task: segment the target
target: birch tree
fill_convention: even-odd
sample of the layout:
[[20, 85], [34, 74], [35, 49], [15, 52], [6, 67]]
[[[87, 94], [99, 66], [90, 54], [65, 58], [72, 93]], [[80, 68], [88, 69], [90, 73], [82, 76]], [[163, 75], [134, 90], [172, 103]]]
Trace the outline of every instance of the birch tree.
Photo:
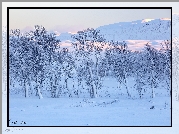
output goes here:
[[[92, 97], [96, 98], [97, 96], [97, 91], [99, 87], [99, 65], [101, 53], [105, 44], [105, 40], [101, 34], [100, 36], [100, 31], [96, 30], [92, 28], [89, 28], [83, 31], [79, 31], [76, 35], [72, 36], [74, 40], [75, 41], [71, 44], [75, 47], [77, 53], [83, 53], [84, 56], [85, 54], [86, 59], [86, 63], [89, 74], [89, 77], [91, 81], [91, 85], [90, 83], [92, 94], [93, 94]], [[93, 73], [93, 66], [92, 68], [90, 61], [91, 63], [92, 58], [94, 58], [95, 66], [96, 66], [95, 73]]]
[[127, 50], [127, 44], [124, 42], [112, 42], [114, 41], [110, 42], [110, 45], [114, 46], [112, 47], [113, 51], [111, 51], [113, 54], [112, 58], [113, 73], [119, 84], [118, 86], [120, 89], [120, 84], [123, 84], [125, 86], [126, 90], [128, 96], [131, 97], [131, 95], [128, 89], [127, 80], [130, 75], [130, 71], [132, 68], [132, 64], [130, 60], [130, 55], [131, 57], [130, 51]]
[[41, 93], [40, 88], [44, 79], [43, 75], [44, 73], [45, 68], [47, 65], [51, 65], [51, 64], [53, 60], [53, 55], [58, 47], [60, 41], [56, 39], [56, 38], [55, 34], [51, 33], [49, 34], [44, 27], [36, 25], [35, 27], [35, 31], [32, 32], [33, 36], [32, 37], [36, 45], [35, 51], [36, 55], [36, 66], [37, 64], [36, 71], [36, 75], [37, 91], [39, 95], [40, 100], [41, 99], [43, 98]]
[[41, 90], [43, 81], [45, 80], [44, 77], [45, 70], [47, 65], [51, 64], [52, 59], [55, 51], [59, 42], [60, 41], [56, 39], [55, 34], [52, 33], [48, 34], [44, 27], [36, 25], [34, 31], [27, 32], [23, 34], [20, 33], [20, 30], [12, 30], [10, 34], [9, 45], [10, 43], [10, 56], [9, 54], [10, 62], [10, 72], [11, 72], [10, 76], [13, 76], [13, 74], [18, 77], [23, 81], [24, 85], [25, 92], [25, 96], [28, 97], [28, 92], [27, 83], [31, 83], [32, 80], [36, 80], [35, 81], [37, 85], [36, 87], [37, 89], [37, 95], [38, 93], [40, 99], [43, 99]]
[[10, 76], [13, 76], [13, 73], [16, 77], [15, 78], [19, 77], [23, 83], [23, 85], [25, 93], [25, 97], [29, 97], [29, 91], [27, 87], [27, 83], [32, 75], [32, 60], [31, 60], [33, 56], [31, 52], [30, 46], [31, 44], [28, 37], [24, 35], [24, 36], [20, 34], [20, 30], [16, 29], [17, 30], [12, 30], [10, 34], [9, 45], [10, 43], [10, 56], [9, 54], [10, 62]]
[[148, 44], [146, 44], [144, 55], [145, 57], [145, 73], [147, 77], [147, 80], [151, 88], [152, 92], [152, 93], [151, 97], [154, 98], [156, 93], [155, 94], [155, 89], [157, 86], [159, 81], [158, 80], [159, 76], [159, 72], [157, 72], [157, 62], [159, 62], [158, 57], [158, 51], [152, 47]]

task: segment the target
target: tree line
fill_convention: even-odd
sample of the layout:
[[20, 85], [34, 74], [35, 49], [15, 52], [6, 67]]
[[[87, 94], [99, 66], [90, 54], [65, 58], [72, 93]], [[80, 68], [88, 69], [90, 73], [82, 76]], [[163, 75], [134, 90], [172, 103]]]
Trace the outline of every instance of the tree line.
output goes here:
[[[151, 97], [154, 98], [156, 94], [156, 89], [161, 82], [165, 82], [167, 86], [166, 89], [171, 95], [171, 42], [167, 40], [161, 44], [161, 49], [156, 49], [147, 43], [142, 51], [135, 51], [129, 50], [126, 42], [112, 41], [106, 41], [103, 35], [101, 35], [99, 30], [91, 28], [82, 31], [78, 31], [77, 34], [72, 35], [73, 40], [71, 44], [75, 50], [70, 51], [68, 48], [60, 48], [60, 40], [57, 39], [55, 33], [49, 33], [43, 26], [36, 25], [33, 31], [27, 32], [22, 34], [19, 29], [11, 30], [9, 34], [9, 68], [10, 92], [16, 87], [16, 82], [20, 82], [23, 88], [21, 89], [16, 89], [20, 92], [24, 92], [25, 97], [28, 97], [34, 94], [39, 96], [40, 100], [43, 98], [44, 82], [49, 84], [46, 85], [50, 91], [52, 97], [58, 97], [65, 92], [70, 97], [76, 96], [79, 97], [82, 89], [88, 90], [90, 98], [95, 98], [99, 95], [98, 91], [102, 88], [104, 78], [108, 77], [115, 78], [118, 82], [118, 88], [120, 89], [122, 85], [125, 87], [126, 93], [129, 98], [131, 97], [131, 93], [129, 91], [127, 83], [128, 79], [132, 77], [135, 79], [135, 88], [140, 98], [145, 94], [145, 85], [149, 86], [151, 90]], [[69, 84], [73, 84], [73, 89], [69, 89]], [[74, 83], [68, 83], [70, 78]], [[32, 88], [32, 82], [37, 84]], [[77, 84], [77, 89], [74, 85], [75, 81]], [[62, 80], [66, 84], [61, 84]], [[84, 82], [86, 86], [82, 86]]]

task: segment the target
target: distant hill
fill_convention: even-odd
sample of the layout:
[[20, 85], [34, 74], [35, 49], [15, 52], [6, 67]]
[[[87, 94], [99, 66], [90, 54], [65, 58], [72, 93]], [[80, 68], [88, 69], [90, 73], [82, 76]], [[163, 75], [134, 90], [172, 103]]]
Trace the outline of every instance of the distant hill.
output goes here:
[[140, 20], [131, 22], [121, 22], [113, 24], [105, 25], [106, 26], [101, 26], [98, 28], [97, 29], [101, 31], [101, 32], [107, 40], [116, 40], [114, 41], [121, 40], [168, 40], [166, 39], [170, 40], [171, 36], [171, 21], [169, 20], [156, 19], [154, 20], [148, 21], [148, 22], [144, 20]]
[[[117, 41], [128, 40], [170, 40], [171, 38], [171, 20], [161, 19], [157, 19], [153, 20], [143, 19], [145, 20], [140, 20], [129, 22], [122, 22], [106, 25], [98, 27], [97, 30], [100, 30], [101, 33], [108, 41], [113, 40]], [[70, 33], [62, 33], [56, 37], [62, 41], [67, 40], [72, 40], [71, 37], [72, 34]]]

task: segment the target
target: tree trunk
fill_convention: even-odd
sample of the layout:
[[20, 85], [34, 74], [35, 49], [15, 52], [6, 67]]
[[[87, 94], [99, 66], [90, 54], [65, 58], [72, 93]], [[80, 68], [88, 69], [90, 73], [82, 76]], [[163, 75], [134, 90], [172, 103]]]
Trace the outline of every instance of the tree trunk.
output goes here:
[[125, 79], [124, 83], [123, 83], [126, 89], [128, 96], [128, 97], [132, 97], [131, 96], [128, 89], [126, 80]]
[[154, 62], [152, 58], [151, 53], [149, 51], [149, 55], [151, 59], [150, 62], [151, 60], [151, 67], [152, 71], [151, 74], [152, 72], [151, 76], [152, 75], [150, 79], [151, 83], [152, 93], [152, 98], [156, 97], [155, 96], [154, 85], [153, 86], [154, 74]]
[[97, 73], [96, 71], [97, 75], [96, 73], [97, 77], [97, 81], [96, 88], [96, 95], [99, 87], [99, 72], [98, 68], [99, 70], [98, 65], [98, 57], [96, 55], [96, 67]]
[[39, 96], [39, 99], [43, 99], [43, 97], [41, 93], [40, 85], [42, 85], [38, 82], [38, 78], [36, 79], [37, 81], [36, 80], [37, 84], [37, 92]]
[[9, 79], [9, 84], [12, 85], [12, 78]]
[[32, 81], [33, 80], [29, 79], [28, 84], [30, 88], [29, 87], [30, 91], [31, 96], [33, 93], [33, 88]]
[[127, 93], [130, 98], [131, 96], [128, 90], [128, 87], [126, 86]]
[[[155, 90], [154, 90], [154, 85], [153, 85], [153, 73], [152, 73], [152, 80], [151, 80], [152, 82], [151, 82], [151, 88], [152, 88], [152, 98], [155, 98]], [[153, 71], [152, 71], [153, 72]]]
[[69, 97], [72, 97], [72, 93], [70, 89], [68, 87], [68, 76], [67, 78], [65, 74], [65, 87], [66, 89], [69, 93]]
[[56, 89], [55, 90], [55, 96], [57, 99], [59, 91], [58, 80], [57, 76], [55, 74], [55, 82], [54, 80], [55, 84], [54, 84]]
[[155, 92], [153, 82], [153, 70], [152, 72], [152, 77], [151, 82], [152, 94], [152, 98], [156, 97], [155, 96]]
[[78, 81], [78, 89], [79, 91], [80, 82], [79, 78]]
[[29, 92], [28, 87], [28, 83], [26, 82], [25, 86], [26, 84], [26, 97], [29, 97]]
[[[79, 96], [80, 91], [81, 92], [80, 88], [81, 82], [78, 78], [78, 98]], [[82, 87], [82, 86], [81, 85], [81, 87]]]
[[75, 81], [73, 77], [73, 90], [75, 90]]
[[120, 91], [121, 90], [120, 87], [121, 84], [118, 80], [117, 85], [117, 89], [118, 87]]
[[91, 67], [88, 66], [91, 80], [91, 84], [92, 88], [91, 86], [92, 90], [93, 96], [95, 99], [97, 97], [97, 93], [94, 82], [92, 72]]
[[151, 60], [152, 66], [152, 74], [151, 81], [152, 93], [152, 98], [156, 97], [155, 96], [154, 83], [153, 85], [154, 81], [154, 70], [153, 66], [154, 66], [153, 60]]
[[37, 88], [38, 96], [39, 94], [39, 99], [43, 99], [43, 95], [42, 97], [40, 86], [42, 84], [38, 84]]
[[52, 93], [53, 91], [53, 76], [51, 74], [50, 79], [50, 87]]
[[168, 90], [170, 97], [171, 95], [171, 90], [170, 86], [171, 84], [170, 79], [169, 77], [166, 81], [167, 87], [167, 92]]
[[68, 88], [68, 81], [67, 83], [68, 79], [69, 78], [65, 78], [65, 85], [67, 90]]
[[58, 98], [59, 89], [56, 85], [55, 97]]
[[24, 80], [24, 85], [25, 93], [25, 97], [28, 98], [29, 97], [28, 93], [28, 89], [26, 80]]
[[126, 88], [127, 93], [130, 98], [131, 96], [128, 89], [127, 82], [127, 76], [126, 71], [124, 71], [125, 75], [124, 83], [123, 83]]

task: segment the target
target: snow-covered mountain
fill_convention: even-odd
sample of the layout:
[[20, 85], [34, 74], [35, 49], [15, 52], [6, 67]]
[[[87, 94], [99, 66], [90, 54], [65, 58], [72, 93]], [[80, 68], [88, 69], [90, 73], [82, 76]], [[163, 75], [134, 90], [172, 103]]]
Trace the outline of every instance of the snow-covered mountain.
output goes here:
[[67, 32], [65, 33], [61, 33], [58, 37], [57, 35], [57, 39], [60, 39], [61, 41], [72, 40], [71, 37], [72, 34]]
[[171, 36], [171, 22], [172, 21], [168, 20], [157, 19], [149, 21], [148, 19], [144, 20], [139, 20], [131, 22], [121, 22], [113, 24], [105, 25], [106, 26], [101, 26], [98, 28], [97, 29], [101, 31], [101, 32], [107, 40], [116, 40], [114, 41], [121, 40], [166, 40], [166, 39], [170, 40]]
[[[126, 40], [170, 40], [171, 38], [171, 20], [165, 19], [153, 19], [155, 20], [149, 19], [142, 19], [144, 20], [139, 20], [131, 22], [122, 22], [106, 25], [98, 27], [97, 30], [100, 30], [101, 33], [108, 41], [113, 40], [117, 41]], [[58, 36], [56, 37], [62, 41], [67, 40], [71, 40], [71, 33], [61, 33], [60, 36]]]

